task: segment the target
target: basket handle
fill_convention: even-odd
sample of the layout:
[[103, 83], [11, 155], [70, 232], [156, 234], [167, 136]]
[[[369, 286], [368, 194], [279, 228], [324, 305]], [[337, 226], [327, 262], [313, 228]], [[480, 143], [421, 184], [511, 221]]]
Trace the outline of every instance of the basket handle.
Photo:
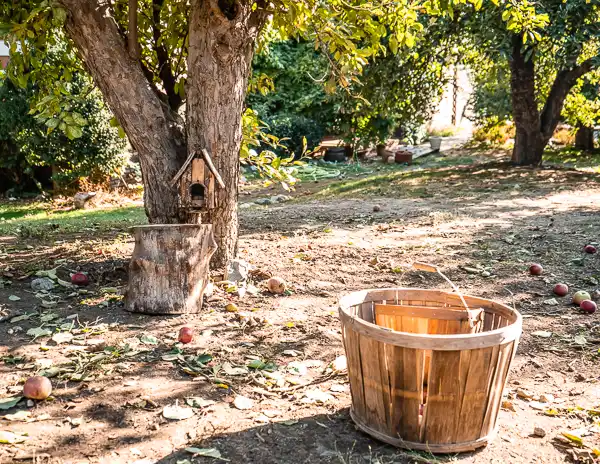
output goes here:
[[459, 289], [446, 275], [442, 273], [438, 267], [433, 265], [421, 262], [413, 262], [412, 266], [414, 269], [432, 273], [436, 273], [440, 275], [453, 289], [459, 297], [467, 313], [469, 324], [472, 329], [476, 326], [475, 322], [467, 304], [462, 294]]

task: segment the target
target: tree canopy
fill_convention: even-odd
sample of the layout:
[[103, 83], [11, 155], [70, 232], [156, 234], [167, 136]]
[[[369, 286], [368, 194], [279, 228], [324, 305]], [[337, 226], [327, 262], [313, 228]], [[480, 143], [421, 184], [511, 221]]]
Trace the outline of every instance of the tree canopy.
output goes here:
[[[490, 71], [505, 79], [510, 71], [511, 112], [516, 128], [516, 135], [513, 161], [519, 164], [541, 164], [543, 151], [562, 116], [565, 101], [575, 104], [573, 97], [566, 98], [574, 88], [583, 84], [582, 78], [600, 65], [600, 3], [592, 0], [577, 0], [573, 1], [550, 0], [542, 2], [510, 2], [506, 5], [485, 4], [476, 16], [462, 8], [459, 19], [465, 31], [470, 34], [472, 45], [492, 63]], [[493, 80], [488, 80], [490, 87], [494, 87]], [[500, 114], [502, 110], [499, 105], [496, 109]], [[484, 80], [492, 76], [481, 76]]]

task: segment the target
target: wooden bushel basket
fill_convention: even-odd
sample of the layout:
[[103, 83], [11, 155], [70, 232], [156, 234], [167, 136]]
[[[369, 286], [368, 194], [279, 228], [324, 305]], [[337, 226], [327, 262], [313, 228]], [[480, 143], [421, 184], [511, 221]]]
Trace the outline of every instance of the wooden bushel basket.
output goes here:
[[[518, 312], [501, 303], [453, 292], [407, 288], [358, 291], [342, 298], [340, 304], [340, 315], [352, 397], [351, 417], [361, 430], [382, 441], [403, 448], [440, 453], [470, 451], [488, 444], [495, 434], [497, 417], [507, 376], [522, 330], [522, 318]], [[435, 266], [415, 264], [418, 269], [441, 273]]]

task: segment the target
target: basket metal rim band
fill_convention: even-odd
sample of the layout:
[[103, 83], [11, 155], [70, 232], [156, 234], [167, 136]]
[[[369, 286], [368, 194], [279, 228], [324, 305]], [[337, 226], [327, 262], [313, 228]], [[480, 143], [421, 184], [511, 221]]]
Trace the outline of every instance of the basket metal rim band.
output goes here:
[[394, 438], [378, 431], [365, 424], [351, 408], [350, 411], [350, 416], [354, 423], [364, 432], [379, 440], [394, 446], [405, 449], [423, 451], [433, 453], [451, 453], [468, 451], [472, 451], [485, 446], [493, 441], [497, 433], [497, 428], [494, 428], [492, 432], [485, 436], [472, 441], [446, 444], [432, 444], [406, 441], [399, 438]]
[[[442, 351], [455, 351], [488, 348], [518, 341], [522, 332], [522, 317], [520, 313], [505, 305], [485, 299], [464, 294], [465, 298], [471, 298], [492, 303], [511, 313], [515, 317], [515, 321], [507, 326], [490, 331], [470, 334], [421, 334], [395, 331], [366, 321], [356, 316], [351, 315], [348, 311], [350, 307], [361, 303], [360, 299], [362, 295], [366, 296], [371, 292], [381, 293], [387, 291], [423, 291], [422, 289], [402, 288], [381, 289], [366, 290], [352, 293], [341, 298], [339, 312], [342, 323], [349, 328], [372, 339], [392, 345], [408, 348]], [[440, 292], [449, 295], [457, 295], [450, 292]]]

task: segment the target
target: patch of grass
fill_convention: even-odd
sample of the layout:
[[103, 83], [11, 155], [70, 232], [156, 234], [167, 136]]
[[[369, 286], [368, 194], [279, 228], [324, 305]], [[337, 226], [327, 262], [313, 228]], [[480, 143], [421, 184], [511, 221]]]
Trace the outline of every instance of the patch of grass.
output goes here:
[[136, 206], [67, 211], [54, 211], [44, 208], [42, 203], [36, 206], [29, 204], [8, 204], [0, 204], [0, 235], [17, 235], [22, 238], [43, 238], [49, 235], [56, 234], [87, 232], [102, 232], [114, 229], [124, 229], [137, 224], [145, 224], [147, 221], [142, 207]]
[[10, 202], [8, 203], [0, 203], [0, 221], [4, 221], [12, 219], [20, 218], [26, 216], [34, 214], [38, 214], [44, 211], [48, 207], [43, 203], [22, 203]]
[[458, 131], [457, 127], [452, 126], [448, 126], [446, 127], [433, 129], [429, 131], [428, 132], [428, 136], [433, 137], [431, 136], [444, 137], [450, 137], [455, 135]]
[[596, 171], [600, 172], [600, 150], [596, 150], [592, 152], [585, 152], [570, 147], [566, 148], [553, 150], [545, 150], [543, 158], [544, 162], [554, 164], [562, 164], [570, 167], [583, 168], [595, 168]]
[[475, 159], [470, 156], [450, 157], [438, 155], [430, 155], [415, 159], [413, 164], [421, 166], [427, 166], [431, 165], [439, 168], [446, 167], [456, 166], [461, 165], [470, 165], [474, 163]]

